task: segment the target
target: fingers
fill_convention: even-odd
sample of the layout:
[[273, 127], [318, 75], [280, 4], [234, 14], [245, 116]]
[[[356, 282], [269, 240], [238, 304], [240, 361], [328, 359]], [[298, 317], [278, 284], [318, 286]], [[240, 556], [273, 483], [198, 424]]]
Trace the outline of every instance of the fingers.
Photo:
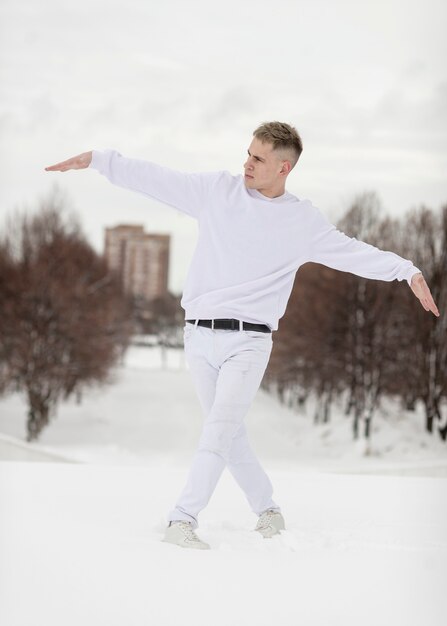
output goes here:
[[420, 298], [421, 303], [426, 311], [430, 311], [438, 317], [440, 316], [439, 311], [434, 301], [430, 291], [427, 285], [425, 283], [423, 290], [423, 294]]
[[429, 309], [432, 313], [438, 317], [440, 316], [439, 310], [433, 300], [430, 300], [432, 301], [428, 303]]
[[439, 317], [440, 315], [439, 311], [433, 299], [432, 295], [428, 286], [425, 280], [421, 274], [416, 274], [414, 281], [414, 286], [412, 280], [412, 289], [413, 291], [420, 301], [423, 307], [427, 311], [431, 311], [435, 316]]
[[71, 168], [72, 163], [72, 159], [69, 159], [69, 160], [62, 162], [56, 164], [51, 166], [45, 167], [46, 172], [47, 171], [66, 171]]
[[64, 161], [50, 166], [45, 167], [45, 171], [61, 171], [63, 172], [72, 169], [83, 169], [87, 168], [90, 164], [92, 159], [92, 151], [82, 153]]
[[46, 172], [47, 171], [65, 171], [65, 169], [59, 164], [56, 165], [45, 167]]
[[434, 314], [439, 317], [440, 314], [429, 289], [428, 286], [424, 280], [423, 287], [423, 296], [425, 303], [427, 307], [426, 310], [429, 310]]

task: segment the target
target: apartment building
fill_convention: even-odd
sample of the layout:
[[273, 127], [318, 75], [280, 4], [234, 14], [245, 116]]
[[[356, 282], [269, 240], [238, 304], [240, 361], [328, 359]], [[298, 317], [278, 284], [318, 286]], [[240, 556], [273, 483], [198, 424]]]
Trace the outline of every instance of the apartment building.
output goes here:
[[105, 257], [109, 268], [115, 271], [120, 275], [126, 292], [136, 297], [141, 297], [148, 300], [160, 297], [165, 297], [168, 293], [168, 282], [170, 239], [170, 235], [152, 234], [145, 233], [143, 225], [120, 225], [105, 229]]

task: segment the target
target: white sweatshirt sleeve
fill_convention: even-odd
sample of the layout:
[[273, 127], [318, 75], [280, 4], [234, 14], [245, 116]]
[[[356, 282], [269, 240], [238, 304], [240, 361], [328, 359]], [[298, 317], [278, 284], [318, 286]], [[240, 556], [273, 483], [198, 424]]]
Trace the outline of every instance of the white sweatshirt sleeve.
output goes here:
[[405, 259], [390, 251], [383, 251], [374, 246], [358, 240], [354, 237], [349, 237], [339, 230], [327, 220], [320, 210], [315, 207], [316, 211], [316, 219], [312, 228], [309, 252], [309, 260], [337, 270], [349, 272], [362, 277], [376, 280], [391, 281], [396, 279], [400, 281], [405, 279], [411, 286], [411, 279], [414, 274], [421, 272], [410, 260]]
[[212, 184], [217, 179], [221, 172], [186, 173], [168, 168], [145, 160], [124, 157], [117, 151], [112, 149], [92, 150], [92, 160], [88, 168], [96, 169], [112, 183], [118, 186], [126, 188], [171, 206], [197, 219], [201, 211], [207, 202]]

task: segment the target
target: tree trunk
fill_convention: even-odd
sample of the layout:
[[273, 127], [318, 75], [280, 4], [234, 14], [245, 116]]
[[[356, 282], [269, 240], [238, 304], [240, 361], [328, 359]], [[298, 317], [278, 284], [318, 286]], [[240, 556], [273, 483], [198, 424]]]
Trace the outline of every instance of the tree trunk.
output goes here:
[[403, 402], [405, 410], [410, 411], [415, 411], [416, 401], [417, 401], [417, 397], [413, 395], [406, 395], [403, 400]]
[[441, 413], [439, 401], [435, 401], [435, 407], [436, 417], [440, 425], [438, 427], [438, 431], [440, 436], [443, 441], [447, 441], [447, 415], [445, 418], [443, 423], [442, 415]]
[[353, 436], [354, 440], [357, 440], [359, 436], [359, 421], [360, 417], [359, 413], [356, 407], [353, 422]]
[[47, 398], [28, 391], [29, 406], [27, 424], [27, 441], [29, 442], [37, 440], [42, 430], [48, 425], [49, 421], [50, 404]]
[[433, 433], [433, 429], [435, 414], [434, 406], [433, 405], [432, 399], [430, 396], [424, 398], [425, 409], [426, 419], [426, 429], [429, 433]]
[[314, 424], [318, 424], [320, 420], [320, 412], [321, 400], [321, 396], [319, 395], [318, 394], [317, 399], [314, 415]]
[[330, 418], [330, 409], [332, 398], [332, 389], [328, 389], [330, 390], [326, 392], [324, 399], [323, 419], [323, 423], [328, 423]]
[[370, 439], [371, 423], [371, 416], [369, 413], [366, 417], [365, 415], [364, 423], [365, 427], [364, 428], [364, 435], [365, 439], [369, 440]]

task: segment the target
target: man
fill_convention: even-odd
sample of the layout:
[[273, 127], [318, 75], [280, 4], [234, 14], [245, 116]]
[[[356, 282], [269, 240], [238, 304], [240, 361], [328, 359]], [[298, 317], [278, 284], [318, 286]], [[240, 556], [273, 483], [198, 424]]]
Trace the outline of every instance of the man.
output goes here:
[[226, 465], [246, 495], [251, 510], [259, 517], [255, 530], [267, 538], [279, 533], [285, 526], [281, 510], [272, 498], [272, 485], [250, 446], [243, 421], [261, 383], [272, 349], [272, 331], [278, 330], [278, 321], [284, 314], [298, 268], [310, 260], [332, 268], [376, 280], [406, 280], [426, 311], [439, 313], [420, 270], [409, 261], [391, 252], [382, 250], [339, 232], [309, 200], [301, 200], [285, 190], [286, 180], [302, 153], [302, 142], [297, 130], [284, 122], [263, 123], [254, 131], [244, 167], [244, 175], [233, 176], [227, 171], [189, 174], [173, 170], [147, 161], [126, 158], [114, 150], [86, 152], [44, 169], [51, 171], [90, 168], [97, 170], [111, 182], [168, 204], [198, 220], [199, 237], [185, 284], [181, 304], [185, 311], [184, 341], [186, 358], [205, 417], [199, 444], [184, 488], [169, 515], [164, 540], [183, 547], [206, 549], [211, 547], [197, 536], [198, 514], [207, 504]]

